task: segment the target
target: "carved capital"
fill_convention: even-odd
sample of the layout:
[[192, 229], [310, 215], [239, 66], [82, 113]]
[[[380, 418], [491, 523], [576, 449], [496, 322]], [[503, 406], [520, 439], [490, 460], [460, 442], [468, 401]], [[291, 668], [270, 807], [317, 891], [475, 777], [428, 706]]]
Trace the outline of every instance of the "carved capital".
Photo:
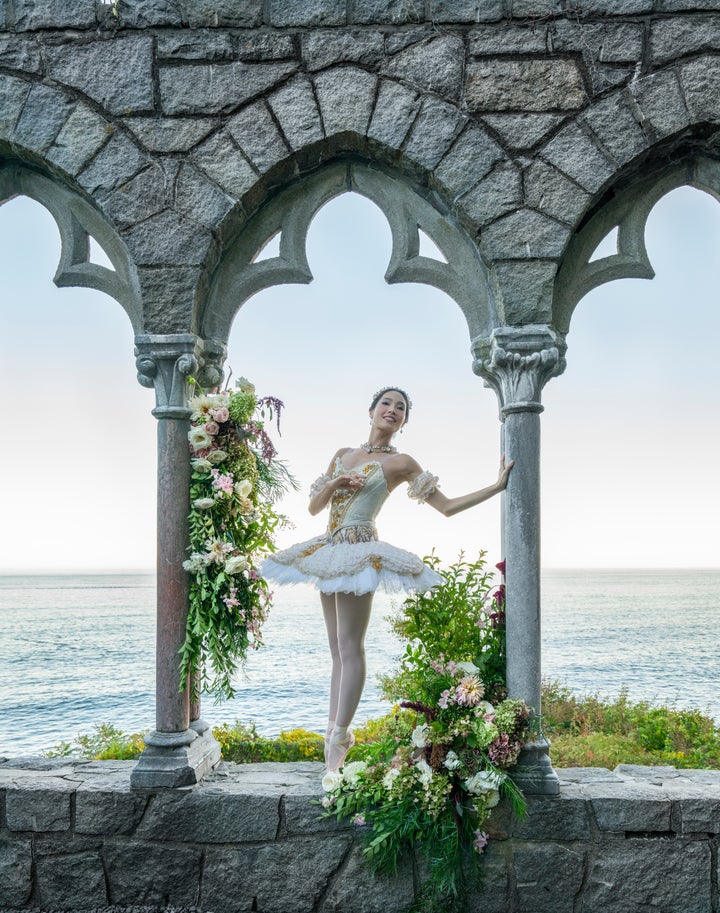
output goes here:
[[190, 412], [187, 405], [188, 395], [188, 378], [197, 374], [200, 364], [198, 356], [199, 348], [199, 339], [193, 334], [166, 334], [161, 335], [141, 335], [136, 337], [135, 353], [139, 384], [156, 390], [156, 406], [152, 411], [156, 418], [189, 418]]
[[198, 356], [200, 364], [197, 377], [199, 383], [205, 390], [221, 385], [223, 378], [223, 367], [227, 352], [227, 346], [216, 339], [198, 340]]
[[547, 326], [501, 327], [495, 329], [490, 336], [475, 339], [472, 346], [474, 358], [473, 371], [484, 379], [485, 385], [494, 389], [498, 397], [502, 417], [514, 412], [540, 412], [544, 409], [540, 401], [543, 387], [549, 379], [562, 373], [566, 365], [565, 358], [566, 344], [563, 336]]

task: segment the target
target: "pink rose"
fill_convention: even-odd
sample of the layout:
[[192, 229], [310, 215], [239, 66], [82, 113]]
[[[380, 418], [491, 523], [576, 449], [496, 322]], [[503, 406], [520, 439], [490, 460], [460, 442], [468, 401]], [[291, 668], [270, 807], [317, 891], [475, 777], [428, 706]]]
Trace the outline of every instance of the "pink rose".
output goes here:
[[226, 423], [229, 419], [229, 410], [225, 407], [221, 407], [210, 411], [213, 418], [219, 423]]
[[209, 421], [204, 424], [204, 429], [208, 435], [216, 435], [220, 429], [218, 423], [215, 421]]

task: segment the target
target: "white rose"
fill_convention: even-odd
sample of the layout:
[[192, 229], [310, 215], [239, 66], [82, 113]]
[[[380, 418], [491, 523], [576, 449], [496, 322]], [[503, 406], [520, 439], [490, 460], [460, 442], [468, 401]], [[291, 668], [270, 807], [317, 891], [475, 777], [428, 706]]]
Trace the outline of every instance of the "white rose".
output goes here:
[[236, 386], [241, 392], [245, 392], [255, 394], [255, 385], [251, 383], [248, 379], [242, 376], [236, 380]]
[[443, 763], [445, 767], [449, 770], [456, 770], [461, 766], [462, 762], [459, 757], [454, 751], [450, 750], [447, 754], [445, 761]]
[[228, 453], [220, 449], [216, 449], [211, 451], [207, 456], [208, 461], [212, 464], [215, 465], [220, 463], [227, 459]]
[[397, 778], [400, 774], [399, 768], [392, 768], [383, 776], [382, 784], [387, 791], [391, 790], [394, 783]]
[[225, 572], [229, 574], [235, 574], [248, 569], [249, 568], [249, 564], [246, 558], [240, 554], [229, 558], [225, 564]]
[[198, 498], [193, 501], [193, 506], [200, 510], [204, 510], [212, 508], [214, 506], [215, 502], [213, 498]]
[[243, 498], [247, 498], [252, 490], [252, 483], [248, 480], [243, 480], [236, 483], [235, 486], [235, 491], [239, 497]]
[[462, 670], [466, 675], [471, 676], [476, 676], [480, 671], [477, 666], [470, 662], [461, 662], [456, 664], [457, 668]]
[[199, 472], [208, 472], [212, 469], [212, 465], [209, 460], [202, 458], [196, 458], [191, 461], [191, 465], [194, 471]]
[[196, 451], [208, 448], [212, 445], [212, 440], [203, 427], [199, 427], [195, 428], [192, 428], [188, 434], [188, 438], [192, 446]]
[[411, 738], [412, 744], [417, 748], [424, 748], [427, 743], [428, 725], [423, 723], [423, 724], [415, 728], [412, 733]]
[[415, 763], [416, 772], [418, 772], [420, 781], [423, 785], [429, 785], [432, 779], [433, 775], [432, 769], [424, 759], [421, 759]]
[[500, 794], [498, 790], [493, 789], [485, 794], [485, 803], [487, 808], [493, 808], [497, 806], [500, 800]]
[[203, 569], [206, 566], [202, 556], [198, 553], [192, 553], [189, 559], [185, 560], [183, 563], [183, 568], [189, 572], [196, 572]]
[[343, 768], [343, 776], [346, 783], [351, 786], [355, 786], [359, 780], [360, 774], [366, 770], [367, 766], [366, 762], [362, 761], [356, 761], [345, 765]]
[[480, 795], [493, 792], [497, 792], [502, 780], [501, 776], [491, 771], [479, 771], [471, 777], [464, 781], [464, 788], [470, 793], [474, 795]]
[[339, 771], [327, 771], [323, 777], [321, 783], [325, 792], [333, 792], [343, 784], [343, 774]]

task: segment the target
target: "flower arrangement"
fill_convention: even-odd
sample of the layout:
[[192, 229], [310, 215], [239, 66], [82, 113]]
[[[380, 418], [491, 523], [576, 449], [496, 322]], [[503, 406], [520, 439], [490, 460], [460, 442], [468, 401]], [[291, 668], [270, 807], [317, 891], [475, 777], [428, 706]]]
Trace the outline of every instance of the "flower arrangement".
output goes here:
[[[296, 483], [277, 456], [277, 452], [264, 427], [265, 417], [279, 421], [283, 403], [274, 397], [256, 398], [254, 385], [242, 377], [233, 391], [200, 392], [189, 400], [191, 412], [190, 448], [192, 469], [190, 487], [191, 510], [189, 517], [190, 556], [182, 565], [191, 574], [189, 608], [185, 641], [181, 651], [181, 689], [191, 680], [194, 688], [214, 694], [218, 700], [234, 696], [233, 677], [249, 651], [262, 645], [261, 627], [268, 614], [272, 595], [267, 582], [257, 571], [258, 564], [274, 547], [274, 533], [285, 519], [273, 509], [275, 500]], [[199, 681], [192, 677], [197, 670]]]
[[460, 562], [444, 571], [435, 556], [425, 559], [445, 577], [445, 584], [428, 594], [415, 595], [406, 600], [393, 623], [394, 630], [408, 642], [397, 673], [382, 682], [386, 696], [400, 702], [379, 742], [354, 749], [351, 761], [339, 771], [327, 773], [323, 779], [325, 812], [367, 826], [364, 854], [372, 869], [395, 873], [401, 854], [417, 845], [427, 858], [429, 877], [425, 895], [432, 908], [446, 907], [462, 893], [463, 859], [481, 854], [489, 838], [483, 827], [503, 794], [509, 798], [520, 815], [524, 810], [523, 797], [506, 772], [514, 765], [528, 733], [529, 709], [523, 701], [508, 699], [497, 669], [505, 651], [504, 585], [493, 590], [482, 554], [476, 563]]

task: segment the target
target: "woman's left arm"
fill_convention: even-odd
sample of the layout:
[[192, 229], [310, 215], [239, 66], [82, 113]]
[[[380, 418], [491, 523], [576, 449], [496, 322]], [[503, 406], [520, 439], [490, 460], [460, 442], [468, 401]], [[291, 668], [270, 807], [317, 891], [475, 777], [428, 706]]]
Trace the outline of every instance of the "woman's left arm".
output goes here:
[[[508, 482], [508, 478], [514, 464], [512, 460], [506, 464], [504, 454], [501, 459], [499, 475], [495, 483], [485, 488], [450, 499], [437, 488], [421, 499], [447, 517], [451, 516], [482, 503], [505, 489]], [[415, 464], [417, 470], [406, 480], [411, 484], [422, 475], [419, 465]]]

